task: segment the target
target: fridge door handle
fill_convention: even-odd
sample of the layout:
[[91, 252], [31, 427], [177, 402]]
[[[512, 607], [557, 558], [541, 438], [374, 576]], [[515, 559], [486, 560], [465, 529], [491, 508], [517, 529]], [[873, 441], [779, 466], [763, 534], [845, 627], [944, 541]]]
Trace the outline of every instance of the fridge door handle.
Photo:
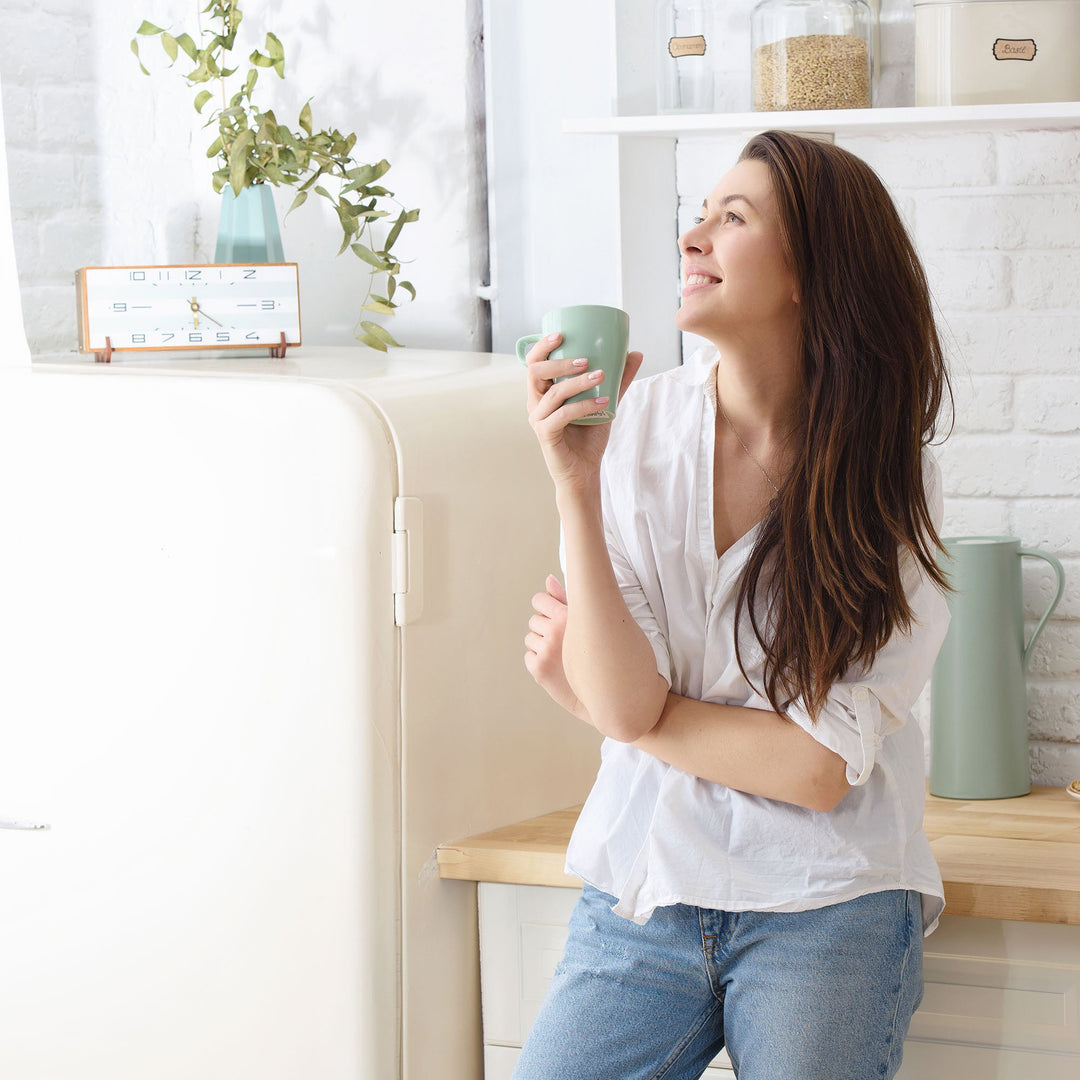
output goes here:
[[0, 829], [7, 830], [30, 831], [42, 831], [50, 829], [50, 825], [46, 823], [16, 820], [6, 819], [0, 819]]
[[403, 626], [418, 618], [423, 609], [423, 506], [421, 500], [415, 497], [396, 497], [394, 508], [394, 527], [392, 551], [392, 570], [396, 625]]

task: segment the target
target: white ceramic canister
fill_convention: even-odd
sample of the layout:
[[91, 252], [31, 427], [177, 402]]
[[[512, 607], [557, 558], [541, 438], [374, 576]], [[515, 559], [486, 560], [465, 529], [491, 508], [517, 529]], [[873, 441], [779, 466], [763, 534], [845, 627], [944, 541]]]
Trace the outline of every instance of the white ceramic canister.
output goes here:
[[1080, 100], [1080, 0], [966, 0], [962, 2], [915, 2], [915, 64], [917, 105], [959, 105]]

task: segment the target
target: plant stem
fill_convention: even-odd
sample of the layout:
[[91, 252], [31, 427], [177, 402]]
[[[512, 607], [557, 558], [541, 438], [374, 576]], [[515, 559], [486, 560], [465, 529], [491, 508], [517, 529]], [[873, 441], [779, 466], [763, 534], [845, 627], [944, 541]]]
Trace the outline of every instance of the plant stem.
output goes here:
[[[219, 79], [222, 101], [222, 109], [227, 108], [227, 102], [225, 80], [224, 74]], [[223, 8], [221, 16], [222, 22], [222, 38], [227, 36], [228, 28], [226, 20], [226, 13]], [[225, 67], [224, 55], [222, 58], [222, 62], [219, 66], [219, 70], [224, 71]]]

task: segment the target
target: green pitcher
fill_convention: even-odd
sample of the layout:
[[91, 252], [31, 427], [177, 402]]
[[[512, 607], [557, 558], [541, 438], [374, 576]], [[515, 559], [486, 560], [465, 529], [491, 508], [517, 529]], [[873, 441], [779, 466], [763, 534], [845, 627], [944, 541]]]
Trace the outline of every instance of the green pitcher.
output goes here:
[[[951, 622], [931, 678], [930, 792], [935, 795], [963, 799], [994, 799], [1027, 795], [1030, 789], [1026, 694], [1026, 665], [1034, 642], [1062, 596], [1065, 575], [1058, 559], [1041, 551], [1022, 548], [1019, 538], [998, 536], [943, 538], [948, 557], [942, 564], [955, 591], [948, 596]], [[1043, 559], [1054, 568], [1058, 580], [1054, 596], [1025, 645], [1020, 562], [1025, 556]]]

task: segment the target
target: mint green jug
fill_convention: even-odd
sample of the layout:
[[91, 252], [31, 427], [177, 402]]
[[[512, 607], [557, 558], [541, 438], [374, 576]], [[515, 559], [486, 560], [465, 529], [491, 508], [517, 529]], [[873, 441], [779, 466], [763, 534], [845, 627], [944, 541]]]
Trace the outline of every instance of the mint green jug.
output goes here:
[[[941, 562], [955, 591], [947, 596], [952, 620], [931, 676], [931, 710], [930, 790], [933, 795], [964, 799], [994, 799], [1027, 795], [1030, 787], [1026, 694], [1026, 666], [1033, 645], [1064, 591], [1064, 572], [1058, 559], [1044, 552], [1022, 548], [1018, 538], [998, 536], [943, 538], [948, 557]], [[1058, 580], [1054, 596], [1025, 645], [1020, 561], [1024, 557], [1042, 558], [1054, 568]]]

